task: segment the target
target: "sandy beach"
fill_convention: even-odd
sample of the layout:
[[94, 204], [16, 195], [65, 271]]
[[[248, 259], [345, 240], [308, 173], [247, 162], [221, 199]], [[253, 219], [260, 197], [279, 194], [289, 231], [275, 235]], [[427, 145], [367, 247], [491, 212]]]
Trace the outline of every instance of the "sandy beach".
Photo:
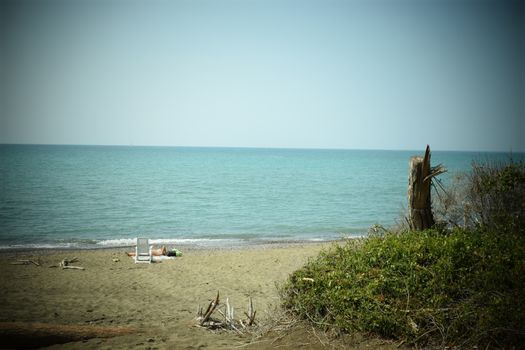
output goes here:
[[[257, 312], [257, 319], [262, 323], [279, 301], [276, 284], [284, 282], [288, 275], [329, 244], [306, 244], [251, 246], [240, 249], [197, 249], [189, 247], [176, 247], [183, 251], [183, 257], [151, 264], [137, 264], [124, 253], [131, 248], [87, 250], [4, 252], [0, 255], [0, 275], [2, 290], [0, 297], [0, 321], [5, 324], [9, 322], [26, 323], [36, 322], [53, 325], [93, 325], [107, 327], [130, 327], [135, 330], [130, 334], [106, 339], [97, 338], [50, 346], [55, 349], [122, 349], [126, 348], [151, 349], [244, 348], [272, 348], [270, 340], [261, 339], [255, 344], [245, 346], [253, 337], [224, 332], [214, 332], [196, 326], [195, 316], [199, 305], [206, 306], [219, 290], [222, 300], [228, 298], [240, 315], [247, 308], [248, 298], [252, 296]], [[82, 266], [86, 270], [66, 270], [48, 267], [59, 263], [63, 258], [79, 258], [73, 265]], [[15, 265], [11, 263], [23, 259], [33, 260], [41, 265]]]

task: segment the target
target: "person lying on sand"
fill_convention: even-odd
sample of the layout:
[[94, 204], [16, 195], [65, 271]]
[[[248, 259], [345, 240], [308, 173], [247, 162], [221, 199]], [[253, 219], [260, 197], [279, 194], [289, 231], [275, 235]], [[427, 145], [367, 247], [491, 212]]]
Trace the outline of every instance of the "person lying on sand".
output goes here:
[[[151, 250], [151, 254], [154, 256], [158, 256], [167, 255], [167, 250], [165, 246], [160, 247], [162, 248], [157, 249], [153, 249]], [[126, 254], [131, 257], [135, 256], [137, 254], [134, 252], [127, 252]]]

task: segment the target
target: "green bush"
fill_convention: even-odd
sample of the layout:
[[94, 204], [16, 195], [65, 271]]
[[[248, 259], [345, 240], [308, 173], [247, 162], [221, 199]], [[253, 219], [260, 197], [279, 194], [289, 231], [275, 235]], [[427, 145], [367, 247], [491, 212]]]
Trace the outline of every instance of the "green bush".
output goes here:
[[509, 232], [518, 232], [525, 233], [525, 163], [510, 158], [506, 161], [496, 161], [474, 162], [470, 174], [456, 174], [451, 184], [447, 189], [436, 187], [437, 191], [433, 205], [437, 221], [441, 222], [450, 227], [459, 226], [473, 228], [480, 226], [487, 227], [502, 234]]
[[511, 160], [506, 163], [474, 163], [469, 178], [470, 185], [468, 195], [473, 211], [478, 218], [481, 225], [503, 232], [520, 232], [525, 233], [525, 163]]
[[429, 341], [438, 342], [442, 345], [489, 344], [500, 346], [525, 342], [525, 240], [523, 235], [513, 235], [502, 240], [500, 235], [482, 230], [466, 231], [458, 229], [448, 235], [437, 231], [391, 233], [381, 237], [371, 237], [362, 241], [350, 241], [342, 246], [335, 246], [291, 275], [281, 290], [285, 307], [293, 310], [296, 314], [324, 327], [341, 332], [362, 332], [420, 343]]

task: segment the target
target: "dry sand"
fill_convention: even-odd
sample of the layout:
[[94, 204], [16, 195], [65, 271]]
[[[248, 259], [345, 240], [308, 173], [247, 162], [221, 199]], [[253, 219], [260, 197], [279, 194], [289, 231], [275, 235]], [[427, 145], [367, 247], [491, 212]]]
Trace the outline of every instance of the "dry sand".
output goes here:
[[[195, 319], [198, 305], [206, 306], [219, 289], [223, 301], [227, 296], [239, 314], [247, 308], [248, 297], [253, 298], [259, 321], [263, 322], [279, 301], [276, 285], [285, 281], [288, 275], [318, 253], [327, 244], [296, 244], [283, 246], [276, 245], [248, 247], [241, 249], [194, 249], [179, 247], [185, 253], [181, 258], [151, 264], [136, 264], [124, 254], [127, 249], [104, 249], [100, 250], [60, 251], [5, 252], [0, 255], [0, 277], [2, 289], [0, 296], [0, 322], [37, 322], [56, 325], [130, 326], [137, 329], [137, 333], [106, 339], [98, 338], [52, 346], [57, 349], [155, 349], [233, 348], [245, 345], [252, 339], [226, 332], [214, 332], [197, 327]], [[73, 265], [84, 266], [85, 270], [64, 270], [47, 266], [59, 263], [62, 259], [75, 257], [80, 260]], [[40, 262], [43, 266], [27, 265], [10, 265], [16, 259], [29, 259]], [[247, 348], [271, 348], [274, 344], [264, 338]], [[319, 346], [300, 338], [312, 349]], [[295, 348], [293, 341], [285, 347]]]

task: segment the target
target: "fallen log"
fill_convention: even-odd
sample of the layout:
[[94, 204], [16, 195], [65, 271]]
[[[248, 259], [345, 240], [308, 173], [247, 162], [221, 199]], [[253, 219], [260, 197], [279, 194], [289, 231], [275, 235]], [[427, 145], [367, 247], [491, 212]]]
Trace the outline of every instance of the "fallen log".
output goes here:
[[39, 323], [13, 322], [0, 322], [0, 338], [2, 347], [17, 349], [28, 349], [42, 347], [57, 344], [80, 341], [93, 338], [108, 338], [136, 333], [136, 329], [129, 327], [108, 327], [88, 325], [66, 325]]

